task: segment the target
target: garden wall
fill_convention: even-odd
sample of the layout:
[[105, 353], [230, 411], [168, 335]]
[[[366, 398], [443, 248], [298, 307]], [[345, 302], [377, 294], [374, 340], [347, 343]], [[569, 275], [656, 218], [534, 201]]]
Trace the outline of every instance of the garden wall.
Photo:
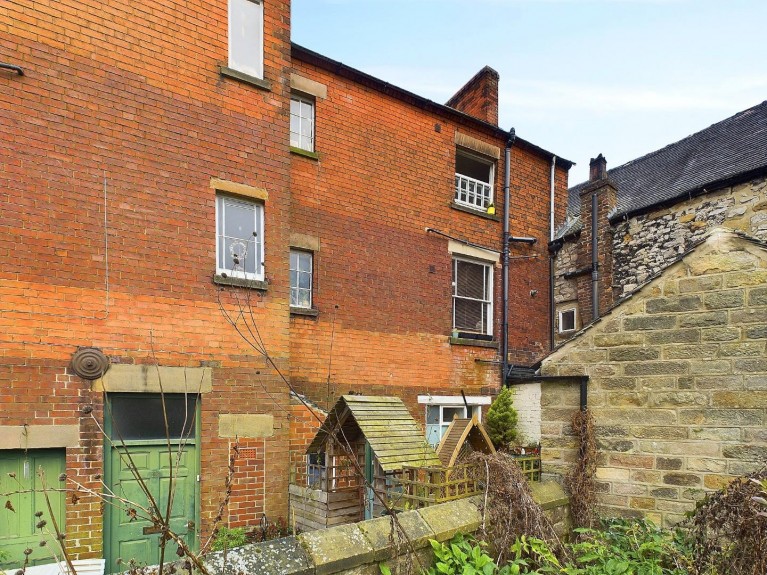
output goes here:
[[[391, 519], [387, 516], [367, 521], [304, 533], [291, 537], [245, 546], [224, 552], [213, 553], [205, 560], [212, 574], [224, 575], [332, 575], [380, 575], [379, 564], [385, 563], [391, 567], [393, 573], [403, 572], [408, 546], [405, 539], [391, 538], [392, 530]], [[431, 564], [430, 538], [442, 542], [450, 539], [457, 533], [474, 533], [482, 523], [481, 496], [474, 497], [397, 514], [398, 519], [414, 548], [418, 559], [424, 567]], [[553, 482], [532, 484], [535, 498], [561, 535], [569, 529], [569, 510], [568, 501], [559, 485]]]

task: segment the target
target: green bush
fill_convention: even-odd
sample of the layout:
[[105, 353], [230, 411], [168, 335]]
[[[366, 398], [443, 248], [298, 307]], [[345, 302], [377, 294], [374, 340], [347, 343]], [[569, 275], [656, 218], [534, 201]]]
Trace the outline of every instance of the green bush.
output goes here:
[[511, 391], [508, 388], [504, 387], [490, 407], [485, 418], [485, 427], [492, 442], [497, 449], [506, 448], [516, 439], [517, 435], [516, 424], [517, 426], [517, 411], [513, 408]]
[[566, 545], [564, 550], [555, 554], [545, 541], [532, 537], [520, 536], [511, 547], [510, 559], [506, 565], [498, 567], [482, 549], [482, 543], [477, 543], [473, 539], [458, 535], [450, 543], [442, 544], [432, 541], [435, 564], [424, 575], [449, 575], [453, 574], [494, 575], [688, 575], [688, 571], [683, 566], [689, 565], [680, 530], [661, 530], [650, 521], [614, 519], [603, 521], [600, 530], [579, 529], [580, 542]]
[[245, 528], [235, 528], [231, 529], [226, 527], [221, 527], [217, 532], [211, 547], [215, 552], [242, 546], [247, 543], [247, 538]]
[[448, 543], [440, 543], [434, 540], [430, 540], [435, 560], [433, 567], [426, 571], [426, 575], [492, 575], [498, 572], [496, 566], [492, 560], [482, 549], [481, 544], [476, 542], [470, 537], [464, 536], [459, 533]]

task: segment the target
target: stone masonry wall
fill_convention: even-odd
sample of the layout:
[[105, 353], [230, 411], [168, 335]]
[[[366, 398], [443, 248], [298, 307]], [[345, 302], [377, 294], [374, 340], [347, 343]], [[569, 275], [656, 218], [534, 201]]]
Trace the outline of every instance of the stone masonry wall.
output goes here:
[[[588, 402], [596, 420], [599, 457], [597, 473], [601, 511], [607, 515], [644, 515], [669, 525], [681, 519], [706, 492], [725, 486], [732, 478], [756, 469], [767, 460], [767, 352], [767, 256], [764, 245], [729, 232], [715, 231], [705, 242], [602, 319], [543, 361], [542, 374], [553, 376], [589, 375]], [[563, 471], [577, 454], [569, 424], [571, 416], [578, 407], [578, 386], [549, 382], [542, 384], [541, 427], [545, 471]]]
[[678, 204], [670, 208], [635, 217], [616, 226], [613, 246], [615, 262], [614, 283], [619, 296], [630, 292], [668, 265], [704, 237], [713, 227], [724, 224], [728, 227], [741, 230], [761, 239], [767, 239], [767, 178], [761, 178], [739, 185], [722, 189]]
[[[211, 553], [205, 560], [211, 573], [218, 575], [237, 575], [241, 573], [271, 575], [337, 574], [342, 575], [380, 575], [380, 564], [387, 564], [394, 573], [409, 573], [405, 556], [409, 552], [407, 540], [392, 532], [392, 523], [390, 517], [380, 517], [367, 521], [308, 532], [295, 536], [242, 547], [224, 552]], [[417, 556], [413, 563], [416, 572], [431, 565], [432, 555], [429, 539], [446, 542], [458, 533], [474, 533], [482, 523], [482, 496], [478, 496], [416, 510], [399, 513], [397, 517]], [[532, 484], [534, 498], [562, 537], [569, 528], [569, 504], [560, 486], [554, 482]]]

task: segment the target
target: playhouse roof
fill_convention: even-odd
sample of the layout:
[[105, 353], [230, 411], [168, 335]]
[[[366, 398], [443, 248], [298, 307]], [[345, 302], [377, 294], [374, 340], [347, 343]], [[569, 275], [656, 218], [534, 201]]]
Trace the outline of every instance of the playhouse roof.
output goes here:
[[483, 425], [475, 417], [469, 418], [457, 418], [452, 421], [438, 447], [437, 454], [444, 466], [449, 467], [455, 466], [465, 446], [468, 442], [471, 451], [489, 454], [495, 453], [495, 449]]
[[315, 453], [323, 451], [332, 431], [336, 431], [339, 438], [353, 442], [362, 436], [369, 444], [383, 470], [387, 472], [399, 470], [404, 466], [426, 467], [431, 466], [440, 466], [440, 461], [434, 449], [427, 443], [422, 429], [412, 417], [401, 399], [396, 397], [345, 395], [340, 397], [311, 443], [307, 449], [307, 453]]

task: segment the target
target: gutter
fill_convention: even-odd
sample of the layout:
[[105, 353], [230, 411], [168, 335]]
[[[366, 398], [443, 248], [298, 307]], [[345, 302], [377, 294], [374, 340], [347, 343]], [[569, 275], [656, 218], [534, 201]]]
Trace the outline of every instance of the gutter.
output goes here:
[[[490, 131], [496, 136], [502, 138], [509, 138], [511, 134], [495, 125], [445, 105], [433, 101], [394, 85], [299, 45], [291, 42], [291, 52], [294, 59], [299, 60], [371, 88], [395, 98], [426, 110], [444, 114], [486, 129]], [[522, 138], [517, 138], [518, 147], [525, 149], [548, 159], [552, 157], [552, 153]], [[568, 170], [576, 163], [563, 158], [557, 158], [557, 165], [564, 169]]]

